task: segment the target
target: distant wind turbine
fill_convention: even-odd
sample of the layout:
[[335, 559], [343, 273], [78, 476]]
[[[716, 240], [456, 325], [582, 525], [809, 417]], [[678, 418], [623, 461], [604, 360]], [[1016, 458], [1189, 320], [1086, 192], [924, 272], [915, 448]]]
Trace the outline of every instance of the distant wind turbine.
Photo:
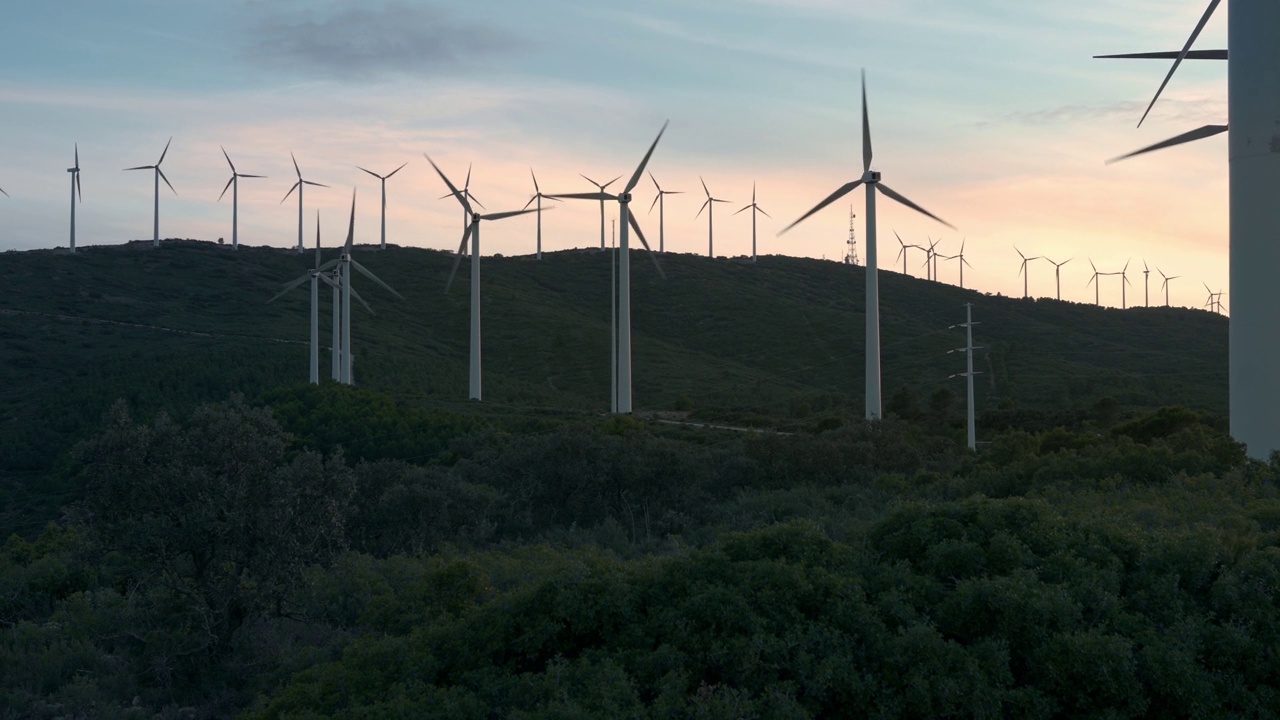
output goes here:
[[948, 259], [955, 259], [959, 260], [960, 270], [960, 288], [964, 290], [964, 283], [963, 274], [965, 266], [973, 267], [964, 256], [964, 251], [967, 239], [962, 239], [962, 245], [958, 255], [949, 257]]
[[1127, 286], [1132, 284], [1127, 277], [1127, 269], [1131, 261], [1130, 259], [1119, 274], [1122, 278], [1121, 288], [1122, 286], [1122, 309], [1127, 309], [1127, 297], [1126, 292]]
[[279, 293], [266, 302], [270, 304], [305, 282], [310, 281], [310, 366], [309, 380], [311, 384], [319, 384], [319, 332], [318, 309], [319, 305], [318, 288], [320, 281], [332, 286], [335, 294], [334, 311], [334, 328], [333, 341], [335, 352], [335, 375], [338, 367], [337, 360], [340, 344], [340, 333], [339, 326], [340, 308], [337, 298], [341, 286], [322, 272], [336, 265], [341, 261], [336, 259], [322, 266], [320, 262], [320, 228], [319, 213], [317, 210], [316, 242], [315, 249], [315, 264], [313, 269], [285, 285]]
[[1209, 294], [1205, 307], [1211, 311], [1220, 314], [1222, 309], [1221, 298], [1225, 293], [1225, 292], [1220, 291], [1216, 293], [1210, 289], [1208, 285], [1204, 284], [1206, 290]]
[[[603, 199], [599, 202], [600, 210], [600, 247], [602, 251], [606, 249], [605, 224], [605, 204]], [[580, 173], [580, 176], [598, 188], [599, 194], [603, 195], [608, 187], [621, 178], [621, 176], [616, 177], [608, 182], [601, 184]], [[563, 194], [556, 197], [568, 197]]]
[[386, 181], [396, 174], [407, 165], [407, 161], [386, 175], [380, 175], [358, 165], [357, 168], [380, 180], [381, 192], [381, 232], [380, 249], [386, 250]]
[[74, 166], [66, 171], [71, 174], [71, 197], [70, 220], [70, 231], [69, 248], [71, 253], [74, 253], [76, 249], [76, 211], [77, 199], [82, 203], [82, 198], [80, 178], [80, 170], [78, 156], [78, 144], [76, 142], [74, 152]]
[[297, 248], [299, 253], [303, 252], [304, 248], [303, 239], [303, 192], [304, 186], [309, 185], [319, 187], [328, 188], [329, 186], [303, 179], [296, 158], [292, 152], [290, 154], [295, 168], [295, 172], [298, 178], [296, 182], [282, 200], [281, 205], [296, 189], [298, 194], [298, 241]]
[[862, 77], [863, 173], [860, 179], [844, 184], [803, 216], [782, 231], [780, 235], [852, 191], [861, 185], [866, 185], [866, 221], [867, 225], [866, 242], [867, 253], [866, 312], [865, 410], [868, 419], [879, 419], [882, 415], [880, 371], [879, 301], [875, 203], [876, 191], [947, 226], [952, 226], [890, 188], [881, 181], [881, 174], [870, 170], [873, 155], [867, 108], [865, 70]]
[[752, 202], [733, 214], [736, 215], [749, 209], [752, 210], [752, 262], [756, 262], [757, 257], [756, 214], [763, 214], [767, 217], [771, 217], [756, 203], [756, 188], [753, 182]]
[[904, 275], [909, 275], [908, 268], [908, 257], [907, 253], [908, 249], [913, 248], [924, 250], [922, 246], [914, 244], [906, 244], [894, 229], [894, 234], [901, 246], [899, 254], [894, 260], [901, 259], [903, 263], [903, 269], [902, 271]]
[[1024, 299], [1029, 298], [1029, 277], [1028, 266], [1030, 262], [1041, 258], [1041, 256], [1027, 257], [1015, 246], [1015, 252], [1016, 250], [1022, 260], [1019, 273], [1024, 279]]
[[1162, 289], [1164, 291], [1166, 298], [1166, 307], [1170, 307], [1169, 294], [1169, 282], [1180, 277], [1181, 276], [1166, 276], [1158, 267], [1157, 270], [1163, 278]]
[[732, 201], [712, 197], [704, 181], [700, 176], [700, 180], [707, 198], [700, 210], [695, 218], [700, 216], [704, 210], [707, 211], [708, 217], [709, 246], [708, 255], [710, 258], [714, 258], [713, 245], [713, 211], [715, 203], [728, 203]]
[[1144, 276], [1144, 307], [1150, 307], [1149, 302], [1149, 268], [1144, 258], [1144, 268], [1143, 272]]
[[144, 170], [154, 170], [154, 208], [153, 239], [154, 247], [159, 247], [159, 204], [158, 200], [159, 194], [159, 182], [162, 177], [176, 197], [176, 191], [161, 169], [161, 165], [166, 155], [172, 140], [172, 136], [167, 143], [157, 163], [153, 165], [126, 168], [125, 171]]
[[1070, 262], [1075, 258], [1070, 258], [1066, 261], [1059, 263], [1052, 260], [1051, 258], [1045, 257], [1046, 260], [1055, 267], [1056, 299], [1060, 301], [1061, 299], [1060, 274], [1061, 267]]
[[[469, 187], [472, 169], [472, 165], [469, 163], [463, 187], [461, 193], [469, 202], [474, 204], [484, 210], [485, 206], [470, 192]], [[463, 229], [465, 234], [471, 220], [471, 215], [465, 208], [463, 211]], [[437, 199], [446, 199], [451, 197], [455, 197], [455, 193], [449, 193]]]
[[450, 190], [450, 196], [456, 198], [471, 219], [465, 228], [446, 287], [446, 293], [451, 286], [469, 242], [471, 259], [470, 318], [469, 399], [478, 401], [482, 400], [480, 287], [480, 221], [495, 221], [536, 211], [526, 208], [522, 210], [483, 214], [475, 212], [468, 197], [469, 193], [466, 189], [458, 190], [431, 158], [424, 154]]
[[530, 168], [531, 175], [535, 189], [535, 193], [526, 205], [524, 209], [528, 209], [531, 204], [537, 202], [536, 213], [537, 218], [536, 255], [538, 260], [542, 260], [542, 242], [541, 221], [542, 207], [541, 202], [543, 198], [557, 200], [559, 199], [541, 193], [537, 180], [532, 168]]
[[1099, 277], [1104, 274], [1099, 272], [1096, 268], [1096, 266], [1090, 258], [1089, 262], [1093, 270], [1093, 274], [1085, 286], [1088, 287], [1091, 283], [1095, 288], [1095, 305], [1100, 306], [1100, 284]]
[[[356, 193], [354, 188], [348, 233], [340, 263], [343, 301], [342, 306], [342, 327], [341, 331], [343, 360], [341, 364], [341, 382], [348, 385], [354, 385], [351, 325], [351, 299], [358, 296], [352, 286], [353, 270], [360, 272], [399, 299], [404, 299], [401, 295], [353, 258]], [[362, 304], [372, 313], [372, 309], [361, 299]]]
[[617, 348], [618, 366], [616, 386], [617, 413], [630, 414], [632, 410], [631, 308], [629, 230], [634, 230], [661, 275], [661, 267], [646, 240], [634, 215], [630, 212], [629, 205], [632, 199], [632, 191], [642, 178], [649, 161], [667, 127], [665, 123], [620, 194], [614, 195], [605, 192], [593, 193], [557, 194], [557, 198], [594, 200], [615, 200], [619, 203], [620, 221], [618, 268], [618, 324], [619, 332]]
[[683, 191], [668, 191], [662, 189], [650, 171], [649, 175], [657, 191], [656, 195], [649, 211], [651, 214], [654, 205], [658, 205], [660, 218], [659, 235], [659, 253], [665, 252], [664, 231], [664, 207], [665, 203], [664, 199], [666, 195], [679, 194], [683, 194]]
[[220, 201], [225, 194], [228, 188], [232, 189], [233, 197], [233, 221], [232, 244], [233, 250], [238, 248], [238, 179], [243, 178], [264, 178], [267, 176], [244, 174], [239, 174], [224, 148], [220, 148], [231, 169], [231, 176], [227, 184], [218, 199]]
[[929, 247], [925, 248], [926, 254], [926, 261], [924, 265], [927, 272], [926, 279], [930, 280], [937, 281], [937, 262], [939, 254], [935, 249], [941, 239], [936, 241], [929, 238]]

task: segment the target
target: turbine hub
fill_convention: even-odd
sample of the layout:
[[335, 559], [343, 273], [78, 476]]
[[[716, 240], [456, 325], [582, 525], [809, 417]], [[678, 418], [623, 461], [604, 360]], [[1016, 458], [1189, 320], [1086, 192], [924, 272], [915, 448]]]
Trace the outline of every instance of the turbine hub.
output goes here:
[[632, 198], [632, 194], [628, 192], [618, 194], [618, 201], [621, 203], [629, 203]]
[[881, 179], [881, 173], [878, 171], [865, 171], [863, 178], [863, 182], [869, 184], [879, 182]]
[[472, 212], [472, 223], [478, 223], [481, 219], [481, 215], [477, 212]]

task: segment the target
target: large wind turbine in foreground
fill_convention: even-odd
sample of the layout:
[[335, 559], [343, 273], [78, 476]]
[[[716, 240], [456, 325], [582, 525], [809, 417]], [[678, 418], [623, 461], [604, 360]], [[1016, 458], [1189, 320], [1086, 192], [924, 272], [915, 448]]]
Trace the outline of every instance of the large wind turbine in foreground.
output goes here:
[[1142, 53], [1119, 57], [1175, 59], [1148, 109], [1148, 113], [1184, 59], [1228, 60], [1228, 101], [1229, 125], [1208, 125], [1115, 159], [1119, 160], [1217, 135], [1228, 130], [1230, 189], [1230, 284], [1235, 299], [1229, 334], [1229, 411], [1231, 435], [1247, 445], [1249, 456], [1265, 460], [1280, 444], [1280, 373], [1275, 372], [1274, 359], [1280, 352], [1280, 338], [1274, 332], [1274, 309], [1280, 305], [1280, 286], [1270, 275], [1280, 259], [1280, 202], [1275, 201], [1280, 182], [1280, 144], [1276, 140], [1280, 119], [1280, 4], [1274, 0], [1232, 0], [1228, 16], [1229, 50], [1192, 51], [1191, 47], [1221, 1], [1212, 0], [1181, 52], [1171, 53]]
[[153, 239], [154, 247], [159, 247], [159, 232], [158, 228], [159, 208], [158, 198], [159, 194], [159, 182], [162, 177], [176, 197], [176, 191], [161, 169], [162, 164], [171, 143], [172, 137], [167, 142], [162, 154], [156, 164], [147, 166], [139, 166], [125, 169], [125, 171], [142, 170], [154, 170], [154, 208]]
[[757, 258], [757, 245], [756, 226], [757, 214], [761, 214], [771, 218], [756, 202], [756, 188], [753, 182], [752, 202], [733, 214], [736, 215], [749, 209], [752, 210], [752, 262], [756, 262]]
[[619, 222], [620, 230], [618, 264], [618, 281], [617, 294], [618, 302], [617, 325], [619, 329], [617, 346], [617, 376], [614, 392], [617, 398], [616, 407], [618, 413], [629, 414], [632, 410], [631, 306], [630, 281], [629, 229], [633, 230], [651, 257], [661, 276], [662, 271], [635, 218], [628, 208], [632, 197], [631, 193], [642, 177], [648, 162], [667, 127], [665, 123], [621, 193], [614, 195], [602, 191], [598, 193], [557, 194], [556, 197], [605, 201], [616, 200], [619, 204]]
[[407, 162], [386, 175], [380, 175], [358, 165], [357, 168], [380, 180], [381, 190], [381, 230], [380, 249], [386, 250], [386, 181], [397, 173], [407, 165]]
[[658, 205], [660, 226], [659, 229], [659, 253], [665, 252], [664, 229], [664, 214], [665, 196], [675, 194], [683, 194], [683, 191], [671, 191], [662, 189], [651, 172], [648, 173], [657, 191], [649, 212], [652, 212], [654, 205]]
[[298, 241], [297, 248], [299, 253], [303, 252], [304, 248], [303, 239], [303, 192], [304, 186], [309, 185], [319, 187], [328, 188], [329, 186], [303, 179], [295, 157], [292, 152], [290, 154], [295, 168], [295, 172], [297, 176], [297, 182], [293, 185], [288, 193], [282, 198], [281, 205], [296, 190], [298, 194]]
[[704, 181], [700, 176], [700, 180], [707, 198], [700, 210], [695, 218], [701, 215], [704, 210], [708, 213], [708, 257], [714, 259], [713, 244], [713, 212], [715, 203], [728, 203], [732, 201], [712, 197]]
[[82, 203], [82, 197], [80, 179], [80, 170], [78, 156], [78, 143], [76, 143], [74, 153], [74, 166], [66, 171], [71, 174], [71, 196], [69, 248], [71, 253], [74, 253], [76, 249], [76, 212], [77, 198]]
[[480, 298], [480, 221], [493, 221], [525, 214], [536, 211], [527, 207], [521, 210], [483, 214], [474, 211], [466, 185], [462, 191], [453, 184], [431, 158], [424, 154], [450, 190], [449, 195], [457, 199], [470, 220], [464, 229], [462, 238], [446, 288], [446, 293], [451, 286], [469, 241], [471, 258], [470, 317], [469, 399], [478, 401], [482, 400]]
[[856, 189], [860, 185], [866, 185], [866, 246], [867, 250], [866, 313], [865, 405], [866, 418], [877, 419], [882, 416], [880, 374], [880, 352], [878, 290], [878, 266], [876, 232], [875, 200], [877, 191], [896, 201], [949, 227], [955, 228], [890, 188], [881, 182], [881, 173], [870, 169], [873, 156], [867, 109], [865, 71], [862, 76], [863, 173], [860, 179], [846, 183], [808, 212], [778, 234], [786, 232], [817, 212]]
[[267, 176], [244, 174], [239, 174], [224, 148], [220, 148], [230, 167], [232, 174], [227, 184], [218, 198], [219, 202], [225, 194], [228, 188], [232, 189], [233, 197], [233, 218], [232, 249], [238, 249], [238, 179], [243, 178], [264, 178]]
[[535, 193], [526, 205], [524, 209], [528, 209], [531, 204], [538, 203], [535, 210], [537, 217], [536, 223], [537, 227], [536, 238], [536, 259], [542, 260], [542, 243], [541, 220], [542, 207], [541, 202], [543, 198], [554, 200], [558, 200], [546, 194], [541, 193], [537, 180], [532, 168], [530, 168], [531, 175], [535, 189]]

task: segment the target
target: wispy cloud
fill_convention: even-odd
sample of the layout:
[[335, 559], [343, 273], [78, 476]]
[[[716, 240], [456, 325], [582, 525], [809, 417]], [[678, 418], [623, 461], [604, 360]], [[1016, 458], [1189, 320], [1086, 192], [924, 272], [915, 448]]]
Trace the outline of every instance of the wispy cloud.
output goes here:
[[479, 67], [498, 57], [531, 48], [531, 43], [492, 24], [470, 22], [449, 8], [438, 5], [391, 0], [379, 3], [341, 3], [318, 10], [314, 4], [277, 4], [250, 29], [244, 51], [247, 59], [271, 68], [311, 76], [355, 81], [404, 76], [429, 77]]
[[[1097, 104], [1068, 104], [1034, 110], [1013, 112], [995, 120], [985, 120], [977, 123], [977, 127], [988, 127], [1008, 124], [1030, 126], [1058, 125], [1105, 119], [1111, 119], [1128, 121], [1140, 117], [1149, 102], [1145, 100], [1136, 100]], [[1225, 122], [1227, 116], [1225, 100], [1203, 97], [1190, 99], [1168, 98], [1161, 99], [1159, 104], [1160, 116], [1167, 121], [1186, 122]]]

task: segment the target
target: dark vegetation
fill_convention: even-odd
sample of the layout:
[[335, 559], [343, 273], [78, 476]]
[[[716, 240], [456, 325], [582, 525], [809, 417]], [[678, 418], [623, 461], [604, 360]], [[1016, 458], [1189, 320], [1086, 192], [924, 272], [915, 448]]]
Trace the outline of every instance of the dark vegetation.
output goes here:
[[[429, 717], [469, 718], [1078, 717], [1276, 717], [1280, 707], [1280, 506], [1275, 465], [1251, 461], [1225, 433], [1225, 320], [1195, 310], [1114, 310], [985, 296], [885, 273], [886, 421], [861, 421], [860, 278], [847, 267], [768, 257], [757, 266], [669, 256], [665, 283], [637, 266], [636, 418], [607, 417], [607, 393], [607, 259], [591, 252], [486, 261], [486, 404], [457, 403], [465, 391], [465, 291], [439, 293], [446, 257], [426, 251], [364, 252], [362, 261], [407, 296], [404, 304], [367, 291], [379, 314], [355, 321], [358, 388], [298, 386], [305, 373], [306, 294], [263, 308], [272, 288], [309, 264], [290, 253], [171, 244], [158, 253], [104, 248], [73, 259], [48, 253], [7, 254], [0, 270], [24, 314], [0, 314], [5, 534], [0, 551], [0, 718]], [[987, 352], [979, 397], [981, 452], [965, 451], [957, 357], [943, 354], [964, 341], [952, 330], [971, 300]], [[748, 433], [674, 424], [672, 420], [756, 428]], [[192, 335], [98, 322], [102, 319], [212, 334]]]

